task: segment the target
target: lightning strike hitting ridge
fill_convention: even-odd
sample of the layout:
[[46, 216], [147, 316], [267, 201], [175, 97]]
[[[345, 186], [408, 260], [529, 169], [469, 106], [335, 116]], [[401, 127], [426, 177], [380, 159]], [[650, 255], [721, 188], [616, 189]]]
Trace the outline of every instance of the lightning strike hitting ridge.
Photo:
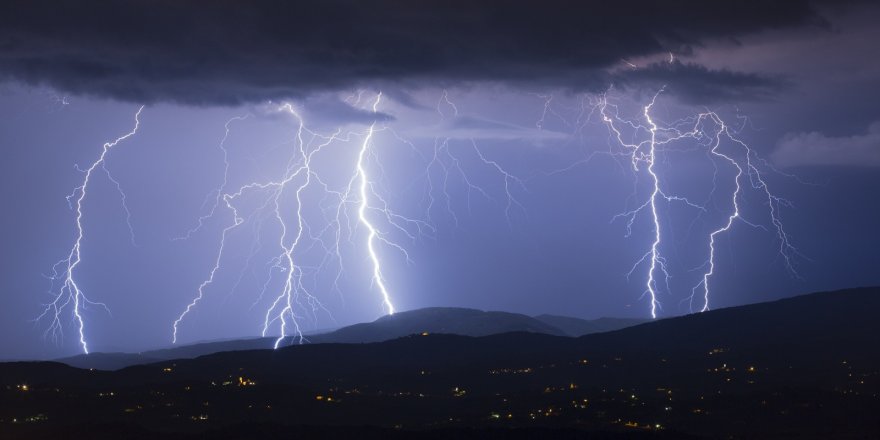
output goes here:
[[[372, 273], [372, 280], [377, 286], [382, 294], [383, 300], [389, 315], [394, 314], [394, 308], [384, 279], [382, 273], [379, 258], [376, 253], [374, 242], [379, 237], [375, 228], [370, 222], [366, 215], [367, 210], [369, 207], [368, 187], [372, 190], [372, 186], [369, 182], [365, 165], [365, 158], [371, 142], [376, 123], [374, 121], [370, 126], [358, 156], [357, 169], [357, 174], [359, 182], [360, 205], [358, 209], [358, 217], [362, 225], [369, 230], [367, 241], [367, 248], [373, 268]], [[381, 93], [379, 93], [372, 107], [374, 113], [376, 112], [381, 98]]]
[[126, 203], [126, 197], [118, 181], [112, 177], [106, 167], [105, 160], [109, 151], [121, 142], [136, 134], [140, 124], [139, 117], [144, 107], [142, 105], [135, 114], [135, 124], [132, 130], [112, 141], [104, 144], [100, 156], [87, 169], [83, 170], [84, 176], [82, 183], [66, 198], [76, 212], [75, 219], [76, 238], [67, 257], [53, 265], [53, 273], [49, 276], [53, 283], [60, 279], [61, 287], [54, 295], [54, 300], [46, 305], [43, 311], [35, 320], [39, 321], [46, 317], [51, 321], [45, 334], [51, 333], [54, 338], [63, 331], [61, 319], [61, 315], [66, 307], [72, 303], [72, 312], [77, 328], [80, 345], [84, 353], [88, 354], [89, 350], [85, 332], [85, 323], [83, 315], [87, 305], [99, 306], [109, 311], [104, 303], [92, 301], [84, 294], [76, 280], [75, 271], [81, 262], [81, 249], [84, 238], [83, 217], [83, 203], [86, 197], [93, 173], [98, 167], [102, 168], [121, 196], [132, 241], [134, 244], [133, 231], [130, 220], [131, 215]]
[[661, 272], [665, 283], [668, 287], [669, 274], [666, 265], [666, 261], [660, 251], [662, 236], [661, 227], [657, 209], [658, 196], [668, 201], [682, 201], [693, 206], [694, 205], [682, 197], [666, 195], [661, 189], [660, 180], [655, 169], [655, 165], [657, 158], [657, 135], [658, 127], [651, 118], [650, 112], [662, 90], [652, 98], [650, 103], [643, 108], [643, 115], [649, 126], [637, 126], [630, 122], [624, 122], [629, 126], [648, 133], [648, 139], [637, 143], [628, 143], [624, 141], [622, 132], [615, 124], [621, 122], [616, 116], [609, 113], [607, 100], [603, 98], [600, 103], [600, 111], [603, 121], [609, 128], [620, 145], [630, 152], [630, 159], [633, 172], [638, 172], [641, 163], [647, 164], [646, 170], [651, 180], [651, 194], [647, 201], [635, 209], [621, 214], [616, 217], [628, 217], [627, 226], [628, 234], [637, 215], [645, 209], [649, 209], [653, 228], [653, 240], [649, 249], [636, 263], [629, 273], [646, 260], [650, 262], [645, 287], [645, 294], [649, 296], [650, 302], [650, 310], [652, 318], [656, 318], [657, 310], [660, 305], [658, 301], [657, 272]]
[[[198, 226], [187, 234], [189, 235], [201, 228], [205, 220], [215, 215], [219, 200], [223, 200], [225, 206], [233, 215], [233, 222], [223, 229], [217, 254], [208, 278], [199, 285], [196, 296], [173, 323], [172, 342], [177, 343], [179, 326], [184, 319], [204, 297], [206, 288], [213, 284], [217, 272], [220, 268], [228, 236], [231, 232], [245, 222], [235, 203], [249, 192], [262, 192], [266, 195], [260, 209], [269, 209], [281, 228], [278, 245], [282, 253], [273, 260], [273, 268], [285, 274], [283, 288], [267, 312], [263, 330], [264, 337], [273, 321], [281, 320], [281, 335], [277, 344], [285, 337], [288, 324], [288, 315], [297, 335], [301, 336], [297, 322], [293, 318], [293, 306], [300, 293], [306, 295], [313, 309], [323, 307], [305, 288], [300, 281], [302, 269], [296, 264], [294, 254], [306, 230], [302, 214], [303, 202], [301, 197], [303, 192], [317, 176], [310, 167], [312, 157], [333, 141], [339, 133], [323, 138], [324, 142], [308, 152], [304, 136], [306, 130], [302, 119], [291, 104], [284, 104], [276, 110], [290, 114], [297, 120], [298, 124], [295, 140], [296, 150], [288, 163], [284, 177], [280, 180], [267, 182], [253, 182], [238, 188], [234, 193], [224, 192], [228, 182], [229, 167], [228, 152], [224, 146], [229, 133], [229, 121], [226, 125], [226, 132], [221, 143], [225, 165], [223, 183], [218, 187], [215, 204], [207, 216], [200, 217]], [[289, 228], [281, 212], [282, 197], [290, 183], [298, 180], [294, 185], [294, 196], [297, 204], [296, 229], [293, 240], [289, 239]], [[317, 134], [309, 133], [314, 138], [320, 138]], [[278, 310], [273, 320], [272, 312]]]
[[[730, 195], [731, 212], [725, 217], [726, 221], [708, 235], [708, 257], [700, 267], [705, 269], [698, 284], [694, 287], [686, 300], [692, 304], [699, 290], [702, 294], [702, 305], [698, 310], [703, 311], [709, 310], [710, 280], [716, 271], [716, 240], [719, 235], [730, 231], [737, 220], [751, 227], [770, 230], [766, 227], [745, 219], [741, 211], [741, 199], [743, 194], [742, 179], [747, 176], [751, 187], [765, 197], [770, 223], [778, 241], [778, 250], [787, 269], [797, 277], [792, 259], [800, 253], [791, 243], [790, 237], [783, 227], [779, 212], [780, 206], [791, 206], [788, 201], [773, 194], [756, 162], [764, 163], [750, 147], [740, 139], [716, 112], [708, 111], [660, 127], [652, 116], [651, 111], [663, 89], [661, 89], [643, 109], [642, 114], [645, 124], [625, 119], [618, 115], [617, 107], [609, 103], [606, 97], [602, 96], [596, 105], [615, 142], [627, 152], [633, 172], [638, 173], [640, 164], [646, 164], [646, 172], [650, 176], [651, 192], [647, 200], [634, 209], [620, 214], [615, 218], [626, 218], [627, 235], [631, 234], [636, 215], [646, 210], [650, 213], [653, 239], [650, 248], [635, 264], [628, 275], [644, 262], [648, 261], [647, 280], [645, 286], [645, 293], [651, 301], [651, 316], [656, 318], [660, 303], [658, 299], [659, 288], [658, 279], [662, 279], [668, 292], [670, 275], [667, 269], [667, 260], [663, 257], [661, 221], [658, 211], [658, 201], [682, 203], [703, 213], [708, 212], [706, 203], [696, 203], [682, 196], [668, 194], [663, 188], [663, 179], [659, 176], [655, 167], [660, 152], [670, 144], [687, 139], [694, 141], [701, 147], [705, 147], [709, 156], [732, 167], [734, 171], [732, 182], [734, 188]], [[640, 132], [646, 139], [635, 143], [625, 141], [624, 128], [638, 138]], [[712, 195], [717, 192], [718, 167], [716, 164], [713, 184]], [[739, 153], [725, 151], [731, 147]], [[722, 144], [726, 140], [729, 146]]]
[[[769, 187], [758, 168], [753, 164], [753, 159], [763, 162], [746, 143], [736, 137], [727, 124], [714, 112], [708, 112], [697, 115], [695, 129], [679, 137], [696, 136], [699, 125], [703, 120], [709, 120], [717, 127], [710, 153], [715, 156], [729, 163], [737, 170], [733, 181], [735, 188], [731, 195], [732, 211], [723, 225], [711, 233], [709, 237], [709, 255], [703, 266], [706, 270], [700, 282], [694, 287], [691, 298], [696, 290], [702, 288], [703, 292], [703, 304], [700, 311], [709, 310], [709, 281], [715, 270], [715, 242], [716, 236], [729, 231], [737, 219], [751, 227], [766, 228], [744, 219], [740, 213], [741, 179], [744, 172], [748, 175], [752, 188], [761, 192], [766, 199], [769, 217], [779, 243], [778, 253], [782, 256], [786, 267], [794, 276], [798, 276], [792, 261], [795, 256], [800, 255], [799, 251], [792, 244], [789, 236], [783, 226], [779, 213], [780, 204], [790, 206], [788, 201], [770, 193]], [[742, 165], [729, 155], [719, 151], [722, 138], [726, 138], [735, 146], [742, 150]]]

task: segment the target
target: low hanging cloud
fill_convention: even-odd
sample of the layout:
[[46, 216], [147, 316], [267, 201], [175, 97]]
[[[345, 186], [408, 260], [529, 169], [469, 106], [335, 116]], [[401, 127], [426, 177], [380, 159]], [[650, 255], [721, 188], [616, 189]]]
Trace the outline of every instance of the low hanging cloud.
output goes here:
[[277, 0], [7, 0], [0, 3], [0, 78], [50, 87], [70, 93], [141, 102], [168, 101], [199, 105], [236, 104], [281, 98], [298, 98], [319, 92], [366, 86], [413, 88], [474, 81], [492, 81], [599, 90], [619, 81], [630, 83], [667, 80], [671, 74], [681, 74], [671, 92], [693, 100], [746, 99], [764, 96], [778, 84], [760, 75], [711, 70], [695, 66], [649, 67], [638, 73], [613, 73], [622, 60], [672, 52], [685, 54], [715, 39], [733, 39], [771, 29], [787, 29], [824, 24], [814, 1], [757, 2], [746, 6], [736, 1], [681, 0], [673, 2], [638, 0], [595, 2], [576, 0], [511, 0], [500, 2], [461, 0], [323, 0], [319, 1]]
[[668, 93], [676, 95], [683, 102], [693, 104], [712, 104], [718, 102], [769, 100], [791, 85], [787, 80], [778, 76], [722, 70], [714, 70], [698, 64], [675, 62], [654, 63], [645, 67], [624, 71], [614, 74], [612, 80], [624, 86], [650, 87], [655, 90], [665, 86]]
[[831, 137], [818, 132], [809, 132], [788, 134], [781, 140], [771, 157], [776, 164], [787, 167], [804, 166], [880, 166], [880, 120], [868, 126], [867, 133], [850, 136], [836, 137]]
[[433, 127], [424, 128], [420, 130], [420, 135], [461, 140], [466, 139], [475, 140], [480, 139], [503, 140], [529, 140], [535, 143], [565, 139], [569, 137], [569, 134], [551, 130], [544, 130], [533, 127], [529, 127], [472, 116], [456, 116], [452, 120]]

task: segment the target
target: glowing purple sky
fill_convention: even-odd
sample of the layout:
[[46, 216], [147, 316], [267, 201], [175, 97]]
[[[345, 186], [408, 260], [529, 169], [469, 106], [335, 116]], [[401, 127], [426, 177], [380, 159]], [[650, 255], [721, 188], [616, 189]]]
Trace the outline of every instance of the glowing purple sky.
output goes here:
[[[630, 237], [614, 215], [632, 207], [633, 175], [613, 159], [598, 155], [588, 164], [552, 174], [609, 147], [607, 128], [597, 119], [577, 128], [581, 99], [616, 84], [610, 93], [633, 118], [662, 83], [670, 86], [655, 107], [655, 115], [665, 123], [709, 108], [744, 127], [739, 136], [781, 171], [768, 177], [776, 192], [794, 203], [781, 214], [795, 244], [807, 258], [798, 261], [802, 280], [790, 277], [779, 258], [772, 233], [741, 227], [719, 241], [719, 266], [713, 286], [713, 307], [732, 306], [817, 290], [878, 284], [879, 209], [874, 202], [880, 186], [880, 105], [880, 61], [876, 60], [878, 7], [853, 5], [847, 8], [817, 7], [824, 25], [798, 11], [755, 21], [718, 18], [718, 30], [709, 32], [696, 25], [668, 63], [668, 50], [636, 44], [618, 49], [635, 70], [611, 52], [584, 50], [605, 61], [570, 65], [554, 54], [548, 68], [524, 69], [509, 78], [461, 60], [418, 69], [403, 62], [379, 76], [338, 77], [303, 88], [277, 85], [258, 90], [230, 66], [208, 63], [207, 72], [170, 69], [178, 53], [163, 58], [161, 38], [145, 56], [170, 79], [110, 69], [102, 74], [45, 67], [39, 57], [76, 62], [79, 46], [66, 46], [39, 25], [20, 24], [0, 34], [0, 76], [0, 144], [6, 157], [0, 179], [4, 212], [0, 225], [0, 294], [7, 305], [0, 311], [0, 358], [53, 357], [76, 352], [75, 329], [65, 314], [65, 334], [58, 344], [41, 339], [45, 325], [30, 322], [50, 299], [45, 275], [68, 251], [74, 237], [73, 215], [64, 199], [83, 177], [74, 167], [94, 162], [103, 144], [130, 130], [139, 102], [146, 99], [139, 132], [109, 155], [106, 164], [125, 191], [138, 247], [132, 245], [117, 191], [105, 175], [97, 175], [86, 202], [84, 258], [77, 277], [90, 298], [107, 303], [113, 314], [88, 310], [89, 340], [96, 351], [138, 350], [168, 344], [171, 326], [211, 269], [227, 213], [211, 220], [187, 241], [172, 241], [197, 223], [206, 197], [223, 179], [223, 156], [218, 146], [229, 118], [249, 114], [249, 119], [233, 122], [227, 142], [234, 186], [275, 177], [288, 158], [297, 127], [295, 121], [267, 110], [283, 100], [295, 104], [310, 128], [329, 135], [338, 125], [360, 132], [375, 119], [365, 107], [348, 105], [344, 99], [359, 89], [388, 91], [380, 110], [388, 130], [377, 133], [373, 146], [382, 165], [381, 192], [396, 212], [431, 221], [437, 232], [406, 244], [412, 264], [391, 249], [380, 247], [384, 271], [397, 309], [448, 306], [581, 316], [647, 316], [648, 304], [641, 298], [644, 270], [625, 276], [650, 240], [651, 229], [641, 220]], [[184, 341], [258, 335], [267, 304], [254, 306], [273, 252], [263, 247], [246, 267], [256, 230], [248, 226], [232, 239], [217, 282], [184, 326]], [[301, 321], [307, 329], [333, 327], [377, 318], [383, 311], [376, 289], [369, 284], [370, 264], [362, 247], [347, 245], [340, 293], [329, 288], [334, 272], [317, 276], [315, 291], [336, 320], [321, 312]], [[706, 230], [720, 221], [728, 208], [718, 199], [715, 211], [694, 226], [694, 213], [676, 208], [667, 211], [671, 293], [663, 293], [664, 317], [689, 311], [679, 303], [700, 275], [691, 269], [705, 260]], [[672, 190], [698, 198], [706, 195], [713, 170], [702, 153], [669, 153], [661, 169]], [[446, 190], [435, 187], [436, 205], [426, 208], [427, 169], [437, 139], [448, 139], [448, 150], [471, 182], [487, 191], [490, 200], [473, 190], [455, 169]], [[343, 182], [349, 177], [356, 140], [317, 159], [329, 180]], [[503, 176], [476, 155], [473, 147], [526, 184], [511, 190], [517, 201], [507, 218]], [[289, 66], [259, 58], [275, 52], [254, 52], [261, 76]], [[16, 43], [15, 35], [47, 34], [41, 43]], [[249, 103], [221, 98], [224, 83]], [[445, 178], [436, 163], [427, 172], [435, 186]], [[265, 44], [288, 36], [270, 33], [249, 39]], [[542, 61], [529, 47], [523, 54], [525, 65]], [[510, 56], [488, 60], [500, 68], [511, 63]], [[91, 44], [110, 52], [102, 40], [99, 32]], [[118, 67], [139, 65], [122, 56]], [[753, 212], [761, 212], [760, 200], [751, 198]], [[300, 74], [339, 67], [331, 63]], [[204, 76], [206, 90], [198, 90], [199, 74]], [[361, 244], [364, 230], [357, 229], [354, 240]], [[278, 232], [267, 224], [263, 238]], [[441, 99], [445, 89], [455, 109]], [[570, 81], [579, 74], [594, 81]], [[534, 30], [541, 40], [553, 37]]]

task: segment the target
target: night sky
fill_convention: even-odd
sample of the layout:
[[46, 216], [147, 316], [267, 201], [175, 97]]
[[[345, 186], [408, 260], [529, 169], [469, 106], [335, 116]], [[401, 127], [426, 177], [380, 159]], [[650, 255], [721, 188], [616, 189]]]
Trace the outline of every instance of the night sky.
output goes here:
[[[137, 110], [143, 105], [137, 133], [113, 147], [92, 175], [83, 204], [81, 258], [73, 276], [87, 297], [108, 307], [88, 305], [81, 311], [91, 351], [134, 351], [170, 345], [173, 325], [220, 262], [200, 301], [179, 325], [179, 343], [260, 335], [271, 302], [282, 292], [285, 272], [278, 268], [282, 228], [306, 224], [305, 237], [295, 251], [300, 294], [292, 309], [303, 332], [376, 319], [386, 312], [367, 247], [368, 231], [358, 220], [358, 187], [343, 204], [334, 201], [357, 174], [358, 153], [371, 126], [374, 130], [364, 164], [370, 178], [367, 216], [383, 235], [373, 243], [395, 310], [448, 306], [584, 317], [650, 317], [650, 301], [645, 294], [646, 264], [636, 265], [650, 248], [655, 230], [644, 211], [631, 222], [615, 216], [640, 207], [651, 193], [645, 167], [633, 170], [597, 109], [604, 101], [623, 119], [645, 125], [643, 108], [657, 96], [650, 115], [662, 126], [712, 110], [752, 149], [766, 185], [783, 201], [773, 205], [794, 248], [783, 251], [765, 199], [748, 178], [740, 207], [745, 219], [718, 236], [709, 307], [729, 307], [822, 290], [880, 284], [880, 206], [880, 6], [867, 2], [731, 2], [425, 1], [212, 1], [77, 1], [6, 1], [0, 4], [0, 146], [2, 153], [0, 239], [0, 358], [51, 358], [81, 352], [72, 303], [59, 311], [60, 327], [50, 332], [51, 316], [35, 321], [62, 286], [50, 279], [54, 263], [67, 257], [76, 238], [76, 210], [67, 201], [105, 145], [133, 129]], [[685, 140], [661, 149], [654, 164], [666, 193], [700, 202], [702, 209], [664, 201], [658, 211], [669, 283], [658, 283], [659, 318], [698, 311], [689, 298], [705, 270], [710, 234], [730, 215], [733, 168], [709, 156], [704, 142]], [[281, 224], [267, 208], [267, 193], [253, 190], [235, 201], [241, 224], [228, 231], [221, 259], [217, 260], [222, 235], [236, 220], [216, 191], [232, 193], [246, 184], [281, 179], [300, 147], [313, 148], [338, 130], [341, 138], [313, 157], [314, 179], [297, 202], [294, 192], [305, 174], [280, 196]], [[626, 142], [644, 141], [645, 131], [623, 130]], [[266, 333], [278, 335], [278, 321]]]

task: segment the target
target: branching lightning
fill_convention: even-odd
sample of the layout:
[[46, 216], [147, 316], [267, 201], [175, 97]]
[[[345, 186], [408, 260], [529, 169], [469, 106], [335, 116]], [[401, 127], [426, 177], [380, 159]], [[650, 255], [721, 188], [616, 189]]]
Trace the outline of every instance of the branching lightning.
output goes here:
[[67, 256], [53, 265], [53, 271], [49, 278], [54, 282], [60, 280], [61, 287], [54, 295], [53, 301], [45, 305], [44, 311], [35, 319], [39, 321], [48, 317], [50, 323], [45, 335], [51, 334], [53, 338], [61, 335], [63, 329], [61, 320], [64, 309], [70, 304], [77, 329], [79, 342], [84, 353], [89, 354], [83, 314], [88, 305], [100, 306], [109, 312], [107, 306], [103, 303], [90, 300], [81, 289], [75, 277], [75, 272], [82, 260], [81, 249], [85, 236], [83, 224], [84, 211], [83, 206], [94, 171], [99, 167], [105, 172], [111, 182], [120, 193], [132, 242], [134, 245], [134, 235], [130, 220], [131, 214], [126, 203], [126, 196], [117, 180], [113, 178], [106, 166], [105, 160], [109, 152], [121, 142], [135, 135], [140, 125], [140, 116], [144, 107], [142, 105], [135, 114], [135, 124], [132, 130], [110, 142], [104, 144], [100, 156], [87, 169], [83, 170], [84, 175], [82, 183], [67, 196], [67, 201], [75, 212], [75, 222], [76, 238]]
[[[785, 230], [779, 212], [779, 205], [791, 206], [790, 202], [773, 194], [762, 174], [752, 161], [756, 159], [763, 162], [750, 147], [736, 136], [716, 112], [701, 113], [696, 119], [698, 124], [705, 120], [711, 121], [717, 127], [710, 153], [728, 163], [736, 169], [734, 180], [735, 188], [730, 197], [732, 207], [732, 211], [723, 225], [709, 235], [709, 256], [703, 265], [706, 269], [700, 282], [693, 288], [691, 300], [698, 289], [703, 289], [703, 304], [700, 311], [709, 310], [709, 281], [715, 271], [715, 240], [718, 235], [729, 231], [737, 220], [751, 227], [766, 228], [753, 222], [744, 219], [740, 212], [741, 182], [744, 173], [748, 176], [751, 187], [759, 191], [766, 199], [770, 221], [777, 237], [779, 255], [783, 258], [785, 267], [795, 276], [799, 276], [794, 266], [793, 258], [801, 254], [791, 242], [789, 234]], [[719, 151], [722, 138], [726, 138], [735, 146], [742, 150], [742, 164], [729, 155]], [[696, 124], [695, 129], [681, 136], [696, 136], [699, 125]]]
[[[734, 188], [729, 197], [731, 212], [725, 217], [726, 221], [708, 235], [708, 257], [698, 269], [703, 269], [702, 277], [687, 298], [693, 311], [693, 302], [698, 293], [703, 298], [699, 311], [709, 310], [710, 280], [716, 271], [716, 243], [719, 236], [730, 231], [737, 221], [752, 227], [770, 230], [766, 227], [745, 219], [741, 211], [743, 191], [743, 179], [747, 177], [751, 188], [762, 194], [766, 201], [770, 223], [778, 241], [778, 251], [791, 274], [798, 276], [792, 259], [800, 253], [793, 245], [780, 217], [780, 206], [790, 206], [789, 202], [771, 192], [762, 172], [755, 163], [765, 163], [724, 121], [715, 111], [709, 111], [663, 126], [658, 125], [651, 111], [663, 89], [662, 88], [642, 110], [643, 123], [623, 118], [618, 114], [617, 107], [609, 103], [607, 97], [601, 96], [596, 105], [615, 143], [624, 148], [630, 161], [633, 172], [638, 173], [643, 163], [650, 178], [651, 190], [649, 198], [639, 206], [614, 217], [626, 219], [627, 236], [631, 233], [636, 216], [643, 211], [648, 211], [652, 224], [652, 240], [650, 248], [634, 265], [628, 276], [644, 263], [648, 264], [645, 295], [649, 296], [651, 316], [656, 318], [660, 305], [658, 280], [662, 280], [668, 292], [670, 275], [667, 266], [667, 259], [662, 255], [663, 235], [657, 201], [682, 203], [702, 213], [708, 212], [707, 202], [697, 203], [682, 196], [668, 194], [663, 188], [663, 179], [659, 176], [655, 166], [664, 148], [676, 142], [688, 139], [705, 148], [709, 157], [731, 166], [735, 172], [732, 181]], [[636, 142], [625, 141], [624, 128], [634, 137], [642, 136], [646, 139]], [[740, 153], [726, 152], [731, 146]], [[718, 179], [718, 164], [714, 176]], [[711, 194], [718, 192], [715, 185]]]
[[[276, 180], [254, 181], [233, 190], [227, 189], [230, 164], [225, 144], [229, 134], [229, 120], [221, 145], [225, 167], [223, 182], [209, 197], [215, 197], [215, 204], [183, 238], [187, 238], [202, 229], [206, 221], [224, 210], [232, 214], [232, 221], [223, 228], [214, 262], [207, 278], [199, 285], [195, 296], [173, 323], [172, 341], [177, 343], [181, 324], [203, 299], [214, 282], [223, 262], [228, 237], [238, 228], [252, 219], [267, 217], [280, 228], [279, 240], [274, 244], [281, 252], [270, 261], [271, 270], [254, 305], [259, 304], [273, 288], [274, 280], [280, 280], [280, 286], [264, 313], [261, 334], [265, 337], [276, 334], [275, 347], [279, 347], [289, 336], [300, 342], [304, 340], [300, 319], [321, 312], [331, 316], [319, 299], [312, 281], [306, 281], [334, 261], [337, 269], [333, 289], [340, 292], [339, 281], [345, 270], [342, 247], [347, 244], [365, 254], [370, 268], [370, 285], [379, 292], [384, 313], [395, 313], [392, 292], [383, 266], [382, 247], [398, 252], [407, 262], [411, 261], [409, 254], [398, 238], [412, 240], [432, 236], [437, 228], [430, 219], [435, 200], [435, 190], [441, 191], [449, 214], [456, 224], [458, 219], [451, 205], [447, 187], [452, 171], [456, 172], [468, 188], [468, 193], [477, 192], [488, 200], [492, 199], [487, 191], [470, 180], [461, 165], [461, 159], [450, 151], [450, 138], [435, 138], [432, 155], [425, 156], [414, 143], [395, 131], [378, 117], [383, 94], [378, 93], [364, 106], [378, 116], [363, 130], [338, 128], [330, 135], [320, 134], [306, 127], [304, 119], [292, 104], [284, 104], [277, 110], [291, 115], [297, 122], [293, 153], [282, 177]], [[397, 141], [418, 153], [424, 159], [427, 205], [424, 220], [403, 215], [393, 210], [377, 185], [377, 178], [385, 173], [376, 151], [376, 135], [386, 131]], [[315, 161], [324, 151], [349, 149], [349, 145], [357, 145], [351, 176], [342, 187], [334, 188]], [[502, 176], [507, 199], [507, 214], [515, 206], [523, 207], [513, 196], [512, 185], [523, 185], [521, 181], [495, 161], [487, 158], [471, 139], [469, 145], [478, 160]], [[445, 91], [438, 102], [438, 112], [444, 121], [448, 116], [440, 109], [441, 103], [452, 110], [452, 118], [458, 117], [458, 109]], [[303, 256], [316, 248], [326, 255], [317, 267], [307, 266]], [[238, 205], [246, 198], [259, 200], [259, 208], [245, 216]], [[361, 91], [343, 100], [350, 105], [358, 108], [365, 100], [365, 92]], [[308, 220], [310, 211], [323, 213], [321, 225]], [[319, 207], [307, 195], [310, 191], [322, 194]], [[435, 185], [434, 168], [440, 168], [443, 181]], [[363, 231], [363, 242], [356, 242], [354, 238], [358, 229]], [[288, 215], [283, 206], [293, 203], [294, 211]]]

